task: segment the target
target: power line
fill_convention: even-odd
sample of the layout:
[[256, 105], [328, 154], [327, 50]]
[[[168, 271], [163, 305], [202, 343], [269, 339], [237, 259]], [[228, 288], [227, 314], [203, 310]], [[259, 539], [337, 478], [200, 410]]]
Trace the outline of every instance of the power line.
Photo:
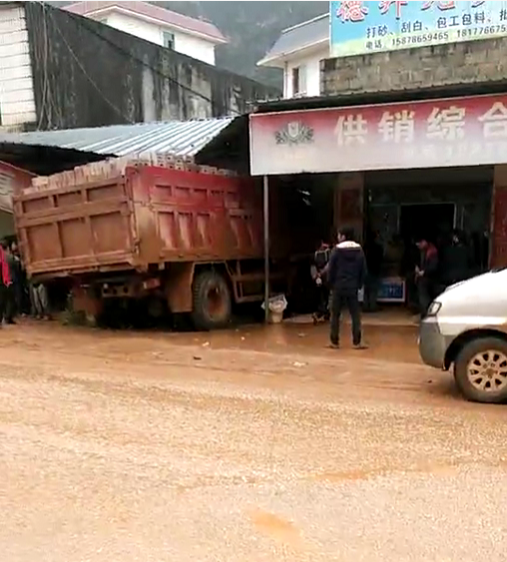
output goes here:
[[[99, 32], [91, 26], [88, 25], [87, 18], [76, 18], [78, 17], [72, 19], [75, 21], [85, 29], [113, 47], [124, 55], [145, 67], [150, 69], [160, 76], [176, 85], [180, 88], [208, 102], [213, 109], [216, 104], [212, 99], [188, 86], [184, 85], [174, 78], [163, 73], [157, 68], [138, 57], [137, 57], [131, 52], [118, 45], [113, 41]], [[229, 107], [225, 107], [230, 112], [240, 116], [242, 113]]]
[[63, 41], [69, 52], [81, 70], [83, 74], [107, 104], [121, 117], [127, 121], [132, 124], [135, 123], [130, 118], [126, 117], [120, 109], [112, 102], [106, 97], [98, 85], [88, 73], [83, 65], [77, 56], [61, 31], [52, 13], [51, 15], [52, 22], [57, 32]]

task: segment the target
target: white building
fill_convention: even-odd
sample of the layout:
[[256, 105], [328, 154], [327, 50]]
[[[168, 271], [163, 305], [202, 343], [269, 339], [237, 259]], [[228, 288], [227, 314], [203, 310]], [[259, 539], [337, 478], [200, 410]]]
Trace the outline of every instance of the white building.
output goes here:
[[146, 2], [134, 1], [80, 1], [65, 7], [64, 9], [96, 20], [122, 31], [159, 45], [163, 46], [207, 63], [215, 65], [215, 47], [220, 44], [228, 43], [220, 31], [212, 23], [188, 17]]
[[284, 82], [283, 89], [285, 98], [298, 97], [310, 97], [320, 95], [320, 61], [329, 57], [329, 13], [323, 15], [284, 30], [279, 38], [262, 60], [256, 63], [261, 66], [281, 68], [284, 72]]

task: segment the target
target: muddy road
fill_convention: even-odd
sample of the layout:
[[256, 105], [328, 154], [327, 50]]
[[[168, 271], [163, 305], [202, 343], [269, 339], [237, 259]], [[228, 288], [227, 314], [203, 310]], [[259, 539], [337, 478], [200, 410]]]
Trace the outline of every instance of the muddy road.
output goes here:
[[504, 561], [507, 530], [507, 409], [465, 403], [456, 395], [451, 377], [428, 370], [418, 362], [414, 329], [369, 329], [367, 335], [372, 348], [362, 355], [347, 349], [336, 352], [325, 349], [325, 329], [302, 326], [255, 327], [210, 335], [108, 332], [62, 327], [56, 324], [29, 324], [0, 330], [0, 551], [5, 562], [148, 562], [375, 561], [446, 562]]

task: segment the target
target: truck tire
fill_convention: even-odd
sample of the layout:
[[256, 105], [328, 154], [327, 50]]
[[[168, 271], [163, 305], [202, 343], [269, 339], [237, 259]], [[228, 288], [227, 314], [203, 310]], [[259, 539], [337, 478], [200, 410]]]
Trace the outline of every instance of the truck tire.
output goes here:
[[492, 403], [502, 403], [507, 401], [507, 342], [500, 338], [492, 337], [486, 337], [473, 340], [465, 345], [461, 350], [455, 362], [454, 375], [458, 388], [465, 398], [473, 402]]
[[193, 304], [192, 319], [195, 329], [207, 331], [226, 327], [231, 322], [232, 306], [232, 302], [231, 295], [228, 284], [222, 275], [214, 270], [200, 272], [194, 280], [193, 289]]

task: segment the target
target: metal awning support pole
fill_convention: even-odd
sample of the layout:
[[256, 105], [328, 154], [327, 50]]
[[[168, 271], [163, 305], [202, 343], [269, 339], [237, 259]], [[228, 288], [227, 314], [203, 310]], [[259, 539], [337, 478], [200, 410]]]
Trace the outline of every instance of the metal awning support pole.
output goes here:
[[269, 305], [268, 307], [270, 292], [270, 258], [269, 254], [270, 242], [269, 215], [269, 185], [268, 176], [263, 176], [263, 212], [264, 234], [264, 274], [265, 288], [264, 295], [265, 317], [265, 322], [268, 323], [269, 317]]

